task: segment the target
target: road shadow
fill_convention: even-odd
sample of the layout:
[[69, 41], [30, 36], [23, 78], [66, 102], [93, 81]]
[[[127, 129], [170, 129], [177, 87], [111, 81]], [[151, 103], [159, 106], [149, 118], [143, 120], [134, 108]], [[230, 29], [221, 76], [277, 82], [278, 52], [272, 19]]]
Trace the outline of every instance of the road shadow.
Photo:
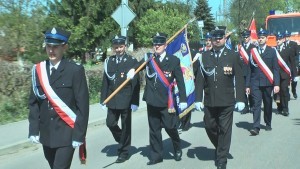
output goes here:
[[247, 121], [242, 121], [234, 124], [239, 128], [241, 128], [247, 130], [247, 131], [251, 129], [252, 127], [252, 123], [246, 122]]
[[206, 161], [215, 160], [215, 149], [211, 149], [206, 147], [193, 147], [195, 148], [188, 149], [187, 153], [187, 157], [190, 158], [198, 158], [199, 160]]
[[[168, 139], [163, 140], [163, 159], [174, 159], [174, 151], [173, 144], [170, 138], [166, 138]], [[147, 157], [150, 161], [150, 146], [148, 145], [146, 146], [140, 147], [136, 149], [137, 150], [130, 152], [133, 154], [131, 155], [138, 153], [144, 157]], [[181, 148], [183, 149], [188, 147], [192, 144], [182, 139], [181, 140]]]
[[300, 125], [300, 118], [296, 118], [291, 120], [295, 121], [294, 122], [294, 125]]
[[205, 125], [203, 121], [199, 121], [201, 122], [192, 123], [191, 125], [192, 127], [205, 128]]
[[[213, 149], [205, 147], [195, 147], [191, 149], [188, 149], [187, 153], [187, 157], [190, 158], [197, 158], [202, 161], [214, 161], [216, 157], [215, 156], [215, 151], [214, 147]], [[227, 159], [234, 159], [234, 158], [230, 153], [227, 155]]]
[[106, 156], [110, 157], [113, 156], [117, 156], [118, 154], [117, 155], [118, 144], [110, 144], [112, 145], [108, 145], [104, 147], [101, 151], [102, 153], [106, 153]]

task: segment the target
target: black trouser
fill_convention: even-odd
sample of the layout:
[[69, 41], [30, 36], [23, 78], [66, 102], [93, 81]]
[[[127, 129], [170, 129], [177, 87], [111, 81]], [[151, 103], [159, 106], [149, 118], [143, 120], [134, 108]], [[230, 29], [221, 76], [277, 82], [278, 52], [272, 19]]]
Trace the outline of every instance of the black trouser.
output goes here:
[[227, 107], [205, 107], [204, 110], [205, 115], [204, 116], [205, 129], [208, 136], [210, 140], [216, 149], [216, 159], [218, 163], [222, 163], [226, 164], [227, 162], [227, 155], [228, 155], [231, 143], [232, 127], [234, 106], [229, 106]]
[[148, 104], [147, 105], [148, 120], [150, 133], [149, 132], [150, 138], [150, 149], [151, 147], [150, 156], [150, 160], [158, 160], [163, 159], [163, 146], [161, 130], [164, 126], [166, 132], [170, 137], [172, 141], [174, 149], [174, 151], [178, 151], [181, 150], [180, 142], [180, 138], [178, 132], [176, 128], [176, 124], [178, 120], [176, 113], [169, 113], [167, 107], [155, 107]]
[[280, 79], [280, 93], [279, 91], [280, 99], [280, 103], [277, 103], [277, 109], [280, 111], [288, 112], [289, 111], [288, 106], [288, 101], [290, 100], [289, 89], [288, 87], [289, 85], [290, 80], [288, 79]]
[[260, 129], [261, 108], [261, 106], [263, 101], [264, 107], [264, 120], [267, 126], [271, 126], [272, 114], [272, 100], [271, 93], [272, 95], [273, 86], [262, 86], [264, 87], [258, 86], [252, 86], [251, 89], [251, 97], [252, 95], [254, 105], [253, 106], [253, 127], [259, 129]]
[[292, 79], [291, 86], [291, 90], [293, 94], [297, 94], [296, 93], [297, 82], [294, 82]]
[[47, 146], [43, 146], [44, 155], [47, 160], [49, 164], [51, 169], [69, 169], [71, 165], [74, 152], [75, 149], [71, 146], [61, 147], [55, 148], [51, 148]]
[[[107, 117], [106, 120], [106, 124], [112, 133], [113, 137], [114, 137], [115, 141], [119, 143], [118, 152], [118, 156], [127, 157], [128, 155], [128, 151], [130, 147], [131, 143], [131, 110], [130, 108], [128, 109], [119, 109], [121, 110], [115, 109], [108, 109]], [[121, 115], [121, 129], [118, 125], [118, 122]]]
[[[253, 105], [253, 101], [252, 98], [250, 94], [249, 95], [245, 94], [245, 102], [246, 100], [245, 105], [245, 110], [247, 110], [252, 109]], [[244, 75], [244, 79], [246, 83], [246, 78]]]
[[191, 125], [190, 120], [191, 122], [191, 115], [192, 111], [191, 111], [188, 113], [180, 119], [181, 124], [181, 128], [184, 130], [188, 130], [189, 129]]

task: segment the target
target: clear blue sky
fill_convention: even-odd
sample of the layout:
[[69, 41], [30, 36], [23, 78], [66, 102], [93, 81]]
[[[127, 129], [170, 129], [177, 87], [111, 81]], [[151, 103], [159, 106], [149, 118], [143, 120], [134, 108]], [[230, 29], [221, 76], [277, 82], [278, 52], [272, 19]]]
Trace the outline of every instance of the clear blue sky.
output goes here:
[[218, 12], [219, 7], [222, 2], [222, 0], [208, 0], [208, 4], [210, 8], [211, 6], [211, 12], [215, 18], [216, 15], [217, 10]]

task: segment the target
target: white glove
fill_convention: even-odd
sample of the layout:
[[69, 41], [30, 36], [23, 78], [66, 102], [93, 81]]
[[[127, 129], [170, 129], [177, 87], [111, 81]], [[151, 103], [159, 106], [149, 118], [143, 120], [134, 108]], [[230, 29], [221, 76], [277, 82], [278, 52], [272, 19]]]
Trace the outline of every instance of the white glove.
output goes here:
[[294, 77], [293, 81], [295, 82], [299, 81], [299, 76], [295, 77]]
[[196, 110], [200, 111], [203, 110], [204, 106], [202, 102], [196, 102], [195, 105]]
[[137, 111], [138, 107], [137, 105], [131, 104], [131, 108], [133, 112]]
[[235, 104], [235, 108], [239, 109], [238, 110], [238, 111], [242, 111], [245, 107], [245, 103], [243, 102], [238, 102]]
[[130, 69], [127, 74], [127, 80], [128, 78], [133, 79], [135, 74], [134, 71], [135, 73], [135, 69]]
[[107, 111], [107, 108], [106, 104], [101, 104], [100, 102], [101, 108], [105, 111]]
[[193, 63], [194, 62], [199, 59], [202, 55], [203, 54], [197, 53], [193, 59]]
[[38, 143], [40, 143], [39, 138], [39, 136], [30, 136], [29, 138], [32, 143], [40, 144]]
[[179, 103], [179, 107], [182, 111], [183, 110], [187, 108], [187, 103], [186, 102], [183, 102]]
[[74, 149], [78, 147], [83, 144], [82, 142], [72, 141], [72, 145]]

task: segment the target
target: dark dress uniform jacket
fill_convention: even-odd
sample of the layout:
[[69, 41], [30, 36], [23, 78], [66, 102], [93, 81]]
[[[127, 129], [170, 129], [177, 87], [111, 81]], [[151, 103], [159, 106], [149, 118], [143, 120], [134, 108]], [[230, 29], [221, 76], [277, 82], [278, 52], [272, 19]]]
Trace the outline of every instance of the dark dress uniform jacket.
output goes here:
[[[280, 81], [279, 74], [279, 67], [275, 49], [272, 48], [268, 46], [267, 45], [263, 53], [261, 54], [260, 55], [262, 59], [269, 68], [273, 74], [273, 83], [275, 84], [271, 84], [269, 80], [258, 66], [256, 68], [253, 64], [249, 63], [250, 71], [251, 73], [248, 74], [246, 81], [246, 87], [255, 86], [279, 86]], [[254, 59], [253, 62], [255, 62]]]
[[[295, 76], [297, 71], [296, 69], [295, 60], [292, 52], [293, 51], [289, 50], [285, 45], [283, 46], [281, 52], [280, 50], [278, 51], [280, 55], [285, 62], [288, 66], [290, 69], [292, 77], [294, 77]], [[287, 79], [291, 78], [280, 66], [280, 72], [279, 70], [280, 76], [280, 78], [283, 79]]]
[[[155, 60], [158, 65], [163, 73], [171, 84], [174, 80], [175, 77], [176, 81], [179, 91], [179, 98], [180, 102], [187, 102], [186, 97], [185, 86], [183, 76], [180, 65], [180, 60], [175, 56], [170, 55], [166, 55], [163, 60], [164, 61], [160, 62], [158, 57], [155, 57]], [[143, 100], [147, 102], [149, 105], [157, 107], [167, 107], [168, 103], [168, 91], [158, 77], [156, 80], [155, 75], [153, 78], [149, 78], [146, 74], [146, 84], [144, 93], [143, 98]], [[149, 74], [153, 74], [155, 71], [151, 65], [148, 61], [147, 65], [149, 68]], [[143, 58], [141, 62], [144, 62]], [[150, 57], [149, 54], [148, 57]], [[173, 103], [176, 104], [176, 102]]]
[[[218, 59], [216, 58], [213, 50], [207, 51], [202, 54], [202, 65], [205, 67], [201, 67], [202, 74], [195, 79], [200, 81], [195, 84], [200, 84], [198, 91], [196, 94], [197, 100], [202, 100], [202, 96], [201, 92], [202, 92], [204, 88], [204, 105], [210, 107], [218, 107], [231, 106], [238, 102], [244, 102], [244, 97], [245, 91], [244, 84], [244, 80], [241, 67], [241, 62], [238, 53], [228, 49], [225, 47], [222, 53]], [[232, 75], [224, 75], [224, 67], [232, 67]], [[214, 69], [216, 73], [209, 76], [202, 70], [210, 71]], [[234, 76], [235, 78], [235, 85], [234, 82]]]
[[[137, 60], [133, 57], [129, 55], [125, 54], [122, 58], [122, 62], [117, 64], [116, 59], [117, 58], [115, 55], [108, 58], [107, 67], [107, 72], [109, 76], [113, 76], [115, 73], [115, 78], [114, 80], [110, 80], [107, 76], [105, 72], [104, 71], [103, 78], [101, 92], [101, 103], [103, 103], [106, 98], [110, 96], [110, 94], [114, 92], [127, 78], [127, 74], [129, 70], [133, 68], [137, 64]], [[139, 104], [139, 92], [140, 88], [139, 79], [137, 75], [136, 75], [134, 79], [130, 80], [110, 101], [106, 104], [108, 108], [115, 109], [126, 109], [130, 108], [130, 105], [133, 104], [138, 106]]]
[[[40, 99], [36, 97], [32, 90], [29, 100], [29, 107], [30, 111], [29, 116], [29, 136], [34, 135], [40, 135], [40, 141], [42, 144], [51, 148], [67, 146], [71, 146], [72, 141], [84, 142], [88, 123], [89, 111], [89, 97], [87, 83], [85, 75], [84, 67], [66, 59], [62, 59], [53, 77], [50, 77], [49, 65], [49, 61], [47, 61], [46, 66], [49, 79], [49, 83], [54, 91], [59, 97], [77, 116], [74, 127], [73, 129], [62, 120], [52, 107], [50, 103], [48, 105], [48, 99]], [[40, 94], [44, 94], [40, 84], [37, 79], [37, 86]]]
[[[290, 50], [291, 54], [292, 55], [295, 62], [295, 66], [298, 66], [299, 62], [300, 48], [297, 44], [297, 43], [293, 41], [291, 41], [287, 42], [289, 43], [285, 42], [286, 48], [288, 48]], [[291, 75], [294, 77], [298, 75], [296, 71], [295, 73], [297, 74]]]

